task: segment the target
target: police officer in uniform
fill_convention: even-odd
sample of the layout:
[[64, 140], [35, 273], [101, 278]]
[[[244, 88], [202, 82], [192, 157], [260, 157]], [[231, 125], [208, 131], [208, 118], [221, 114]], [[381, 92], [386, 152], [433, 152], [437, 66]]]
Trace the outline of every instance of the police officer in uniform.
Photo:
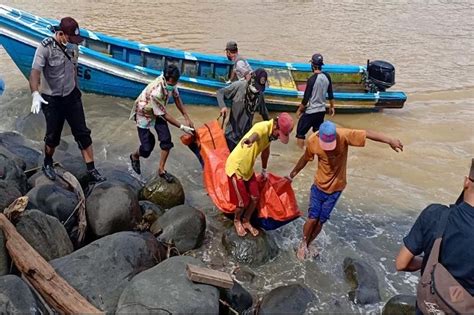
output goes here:
[[44, 163], [42, 169], [45, 175], [52, 181], [57, 177], [53, 165], [53, 156], [55, 149], [59, 144], [64, 121], [67, 120], [75, 140], [78, 145], [87, 167], [90, 182], [101, 182], [106, 179], [95, 169], [92, 145], [91, 132], [86, 125], [84, 112], [81, 100], [81, 93], [78, 87], [76, 68], [78, 60], [78, 44], [84, 40], [79, 35], [79, 25], [72, 17], [65, 17], [61, 21], [59, 26], [54, 27], [54, 35], [44, 39], [38, 47], [35, 54], [29, 81], [33, 99], [32, 103], [31, 112], [37, 115], [42, 109], [46, 120], [45, 153]]

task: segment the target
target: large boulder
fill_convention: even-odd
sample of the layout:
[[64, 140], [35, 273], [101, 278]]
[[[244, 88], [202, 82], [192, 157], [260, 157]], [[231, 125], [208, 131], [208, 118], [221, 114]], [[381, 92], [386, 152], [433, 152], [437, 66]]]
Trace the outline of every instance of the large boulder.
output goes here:
[[27, 192], [27, 180], [26, 176], [23, 171], [14, 160], [13, 160], [6, 155], [0, 153], [0, 180], [4, 180], [7, 183], [14, 186], [23, 194]]
[[278, 287], [266, 294], [259, 306], [258, 315], [275, 314], [305, 314], [309, 304], [316, 298], [313, 292], [307, 287], [301, 284], [293, 284], [290, 285]]
[[[241, 314], [245, 311], [252, 307], [253, 303], [253, 299], [250, 293], [239, 284], [238, 282], [234, 281], [233, 287], [229, 289], [220, 289], [220, 293], [221, 299], [225, 301], [235, 310]], [[230, 312], [223, 307], [221, 307], [220, 314], [230, 314]]]
[[117, 313], [124, 314], [136, 314], [140, 313], [157, 314], [219, 314], [219, 292], [217, 288], [207, 285], [194, 283], [187, 278], [186, 273], [186, 265], [190, 264], [202, 266], [201, 261], [188, 256], [177, 256], [170, 258], [154, 267], [135, 276], [123, 292], [120, 298], [117, 308]]
[[3, 208], [4, 209], [10, 205], [13, 201], [22, 196], [22, 194], [16, 186], [4, 180], [0, 180], [0, 212], [3, 212]]
[[173, 178], [173, 182], [169, 183], [164, 179], [158, 176], [153, 176], [145, 185], [141, 192], [142, 198], [152, 202], [166, 209], [170, 209], [171, 208], [179, 205], [184, 204], [185, 198], [184, 191], [182, 186], [179, 180], [175, 177]]
[[391, 298], [385, 305], [382, 312], [382, 315], [412, 315], [416, 314], [416, 296], [410, 295], [396, 295]]
[[0, 277], [0, 314], [36, 314], [38, 311], [38, 307], [35, 299], [27, 284], [20, 278], [14, 275], [6, 275]]
[[160, 245], [151, 233], [119, 232], [102, 238], [64, 257], [49, 262], [63, 278], [82, 295], [98, 308], [109, 313], [115, 312], [118, 300], [123, 290], [135, 275], [154, 266], [166, 257], [166, 249]]
[[188, 205], [182, 205], [166, 210], [165, 214], [158, 218], [157, 226], [162, 229], [162, 233], [159, 236], [159, 240], [168, 243], [173, 243], [180, 253], [197, 248], [201, 245], [204, 239], [206, 227], [206, 219], [204, 213]]
[[244, 237], [238, 236], [234, 228], [229, 228], [224, 233], [222, 237], [222, 242], [226, 251], [240, 263], [243, 263], [252, 266], [260, 266], [275, 258], [279, 254], [279, 249], [273, 238], [263, 231], [262, 230], [256, 238], [249, 233]]
[[352, 289], [349, 293], [349, 299], [356, 304], [360, 304], [362, 305], [378, 303], [381, 300], [376, 272], [367, 262], [347, 257], [343, 260], [343, 267], [346, 279], [350, 284]]
[[40, 151], [29, 146], [30, 144], [26, 142], [24, 137], [20, 134], [15, 132], [5, 132], [0, 134], [0, 152], [6, 155], [11, 158], [24, 170], [35, 168], [37, 165], [38, 158], [41, 154]]
[[6, 241], [5, 237], [2, 231], [0, 229], [0, 277], [9, 273], [10, 261], [9, 255], [5, 245]]
[[48, 261], [53, 259], [62, 257], [73, 252], [73, 245], [64, 227], [57, 218], [46, 214], [38, 210], [27, 210], [22, 215], [16, 225], [17, 230], [25, 239], [44, 259]]
[[141, 213], [136, 194], [127, 186], [123, 184], [119, 184], [106, 181], [95, 186], [86, 201], [87, 220], [89, 229], [95, 237], [102, 237], [116, 232], [132, 230], [141, 220]]
[[55, 160], [59, 162], [64, 170], [69, 172], [77, 178], [82, 187], [86, 187], [88, 185], [89, 177], [86, 165], [83, 159], [80, 155], [74, 155], [67, 153], [62, 154], [55, 154]]
[[108, 181], [116, 183], [120, 183], [126, 185], [138, 196], [140, 192], [144, 185], [135, 177], [131, 175], [126, 166], [121, 164], [117, 165], [110, 163], [101, 163], [100, 168], [101, 174], [106, 177]]
[[71, 236], [76, 226], [77, 220], [74, 211], [79, 199], [75, 193], [64, 188], [58, 183], [49, 181], [51, 182], [36, 186], [27, 193], [28, 199], [29, 197], [28, 209], [36, 209], [42, 212], [57, 218], [64, 225], [70, 236]]

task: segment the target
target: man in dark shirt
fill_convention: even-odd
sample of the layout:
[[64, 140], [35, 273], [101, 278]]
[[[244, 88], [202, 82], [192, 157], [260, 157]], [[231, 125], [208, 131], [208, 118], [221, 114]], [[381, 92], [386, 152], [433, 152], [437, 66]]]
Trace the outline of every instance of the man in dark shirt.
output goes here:
[[[404, 243], [396, 259], [396, 267], [398, 271], [416, 271], [421, 269], [421, 274], [423, 272], [436, 237], [437, 230], [437, 226], [443, 211], [450, 211], [448, 218], [441, 245], [440, 258], [440, 262], [463, 287], [474, 296], [474, 202], [474, 160], [473, 158], [469, 176], [466, 176], [464, 180], [464, 194], [463, 201], [456, 205], [452, 205], [449, 210], [447, 206], [436, 204], [429, 205], [419, 216], [409, 233], [404, 239]], [[424, 253], [423, 257], [417, 256]]]
[[334, 108], [334, 100], [331, 78], [329, 74], [322, 71], [322, 67], [324, 64], [322, 55], [318, 53], [315, 53], [310, 60], [313, 74], [307, 81], [303, 99], [297, 111], [297, 115], [299, 118], [296, 136], [297, 140], [297, 144], [300, 148], [304, 147], [305, 136], [311, 127], [314, 133], [319, 130], [319, 126], [323, 123], [326, 111], [326, 94], [330, 104], [329, 113], [333, 117], [335, 113]]
[[217, 91], [216, 96], [220, 110], [221, 115], [227, 114], [227, 109], [225, 99], [231, 99], [230, 117], [225, 129], [225, 136], [230, 151], [232, 151], [246, 133], [251, 129], [255, 112], [257, 112], [262, 116], [263, 120], [269, 120], [269, 114], [265, 102], [264, 95], [267, 79], [267, 72], [263, 69], [259, 67], [252, 75], [250, 81], [240, 80], [235, 82]]

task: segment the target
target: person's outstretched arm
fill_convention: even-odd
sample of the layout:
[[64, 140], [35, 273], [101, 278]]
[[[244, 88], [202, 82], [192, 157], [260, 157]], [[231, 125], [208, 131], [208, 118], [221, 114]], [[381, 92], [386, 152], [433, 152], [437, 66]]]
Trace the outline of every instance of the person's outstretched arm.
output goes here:
[[389, 144], [393, 150], [397, 152], [402, 151], [403, 151], [403, 145], [399, 139], [391, 138], [379, 132], [374, 131], [370, 130], [366, 130], [366, 137], [371, 140], [384, 143]]
[[400, 250], [399, 254], [396, 258], [396, 267], [397, 271], [409, 271], [411, 272], [420, 270], [422, 265], [422, 260], [423, 260], [421, 256], [416, 256], [414, 255], [403, 245]]
[[[182, 101], [179, 95], [175, 93], [174, 96], [173, 94], [175, 100], [176, 106], [181, 113], [185, 119], [187, 125], [191, 127], [194, 127], [193, 123], [189, 117]], [[179, 129], [179, 126], [178, 127]]]
[[289, 175], [289, 179], [291, 180], [305, 167], [308, 162], [308, 160], [306, 156], [307, 153], [305, 152], [300, 158], [295, 166]]

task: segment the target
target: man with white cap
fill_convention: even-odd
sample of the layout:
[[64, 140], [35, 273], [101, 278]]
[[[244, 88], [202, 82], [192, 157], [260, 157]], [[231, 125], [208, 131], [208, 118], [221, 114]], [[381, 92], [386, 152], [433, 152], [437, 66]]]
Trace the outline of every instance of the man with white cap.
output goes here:
[[287, 178], [291, 180], [305, 167], [308, 162], [313, 160], [316, 155], [318, 158], [318, 166], [314, 182], [311, 189], [308, 213], [308, 218], [304, 225], [303, 232], [303, 238], [298, 249], [297, 256], [300, 260], [304, 259], [308, 251], [308, 247], [321, 231], [323, 225], [328, 219], [346, 185], [346, 175], [348, 151], [349, 146], [363, 147], [367, 138], [371, 140], [388, 144], [395, 152], [403, 151], [403, 146], [399, 139], [387, 137], [381, 133], [369, 130], [359, 130], [339, 128], [331, 121], [326, 121], [319, 127], [319, 132], [311, 135], [307, 141], [305, 152], [301, 157]]

